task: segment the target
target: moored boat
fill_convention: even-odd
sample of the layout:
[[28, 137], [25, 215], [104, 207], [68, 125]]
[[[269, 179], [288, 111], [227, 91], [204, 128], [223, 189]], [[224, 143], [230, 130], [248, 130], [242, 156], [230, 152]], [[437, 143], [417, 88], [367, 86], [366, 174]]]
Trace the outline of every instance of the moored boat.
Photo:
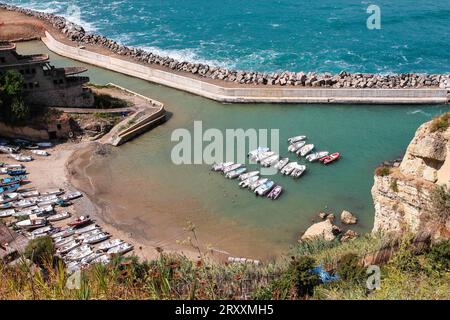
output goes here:
[[241, 188], [245, 188], [250, 187], [248, 186], [254, 183], [259, 180], [259, 177], [257, 176], [253, 176], [249, 178], [240, 182], [239, 185]]
[[288, 147], [288, 151], [292, 152], [296, 152], [297, 151], [305, 145], [306, 143], [305, 141], [302, 141], [292, 144]]
[[280, 170], [286, 165], [289, 163], [289, 158], [284, 158], [280, 160], [279, 159], [278, 163], [274, 165], [274, 168], [278, 170]]
[[8, 193], [0, 195], [0, 203], [5, 203], [9, 202], [14, 201], [19, 197], [19, 194], [14, 192], [12, 193]]
[[72, 215], [68, 212], [63, 212], [59, 213], [50, 216], [46, 219], [50, 222], [53, 222], [63, 220], [68, 218]]
[[275, 154], [261, 161], [261, 165], [265, 167], [268, 167], [279, 161], [279, 155], [277, 155]]
[[249, 158], [255, 158], [258, 154], [269, 151], [270, 149], [267, 147], [258, 147], [258, 148], [249, 152], [248, 155]]
[[123, 243], [124, 241], [120, 239], [111, 239], [99, 245], [98, 249], [102, 251], [106, 251], [110, 249]]
[[274, 155], [276, 153], [272, 151], [267, 151], [262, 153], [261, 153], [257, 155], [254, 159], [256, 162], [260, 162], [265, 159]]
[[268, 199], [274, 200], [278, 199], [283, 191], [283, 190], [282, 186], [278, 185], [276, 185], [269, 193], [267, 196]]
[[281, 174], [286, 175], [290, 175], [293, 170], [298, 166], [298, 163], [296, 162], [290, 162], [281, 170]]
[[235, 170], [227, 173], [225, 176], [227, 178], [232, 179], [236, 178], [242, 174], [245, 173], [247, 169], [245, 167], [241, 167], [241, 168]]
[[264, 196], [266, 194], [271, 190], [274, 185], [274, 182], [270, 180], [268, 181], [257, 188], [255, 189], [254, 193], [260, 196]]
[[62, 246], [58, 248], [57, 248], [56, 252], [59, 254], [65, 254], [73, 250], [81, 245], [81, 241], [76, 240], [72, 240], [74, 241], [69, 242]]
[[134, 249], [132, 245], [125, 242], [121, 243], [123, 244], [119, 244], [119, 245], [109, 249], [107, 252], [108, 254], [113, 255], [122, 255]]
[[49, 153], [47, 151], [43, 150], [32, 150], [31, 152], [36, 155], [43, 156], [49, 156]]
[[251, 184], [250, 183], [249, 189], [253, 191], [254, 190], [260, 186], [268, 181], [268, 179], [266, 178], [262, 178]]
[[32, 215], [29, 219], [24, 220], [17, 222], [16, 221], [16, 226], [20, 228], [27, 229], [27, 230], [36, 229], [44, 226], [48, 223], [47, 222], [45, 218], [38, 218]]
[[308, 162], [313, 162], [318, 160], [329, 155], [329, 152], [327, 151], [318, 151], [320, 152], [315, 152], [310, 154], [306, 156], [306, 160], [310, 161]]
[[306, 136], [304, 135], [298, 135], [300, 136], [296, 136], [289, 138], [288, 139], [288, 143], [291, 144], [301, 141], [306, 139]]
[[94, 244], [107, 240], [110, 236], [109, 234], [102, 232], [84, 239], [83, 242], [84, 243], [90, 244]]
[[291, 176], [295, 178], [299, 178], [305, 171], [306, 170], [306, 166], [304, 165], [300, 165], [298, 166], [292, 171]]
[[223, 174], [225, 174], [229, 172], [233, 171], [243, 166], [243, 164], [233, 164], [229, 166], [228, 166], [222, 170]]
[[1, 187], [0, 188], [0, 194], [7, 193], [11, 193], [19, 189], [21, 185], [17, 183], [12, 185]]
[[239, 180], [243, 181], [251, 177], [259, 175], [259, 171], [252, 171], [242, 174], [239, 176]]
[[341, 153], [337, 152], [335, 153], [334, 153], [326, 157], [322, 160], [321, 160], [323, 164], [327, 165], [328, 164], [333, 162], [339, 159], [340, 158], [340, 154]]
[[81, 216], [78, 218], [69, 223], [68, 222], [68, 226], [70, 226], [76, 229], [79, 228], [80, 228], [88, 224], [92, 223], [92, 219], [87, 215], [88, 216]]
[[15, 209], [6, 209], [8, 210], [4, 210], [0, 212], [0, 218], [4, 218], [12, 216], [15, 212]]
[[235, 163], [231, 162], [224, 162], [222, 163], [217, 163], [212, 166], [212, 170], [217, 171], [223, 171], [223, 169]]
[[65, 195], [61, 196], [62, 199], [66, 201], [68, 201], [76, 199], [81, 197], [84, 195], [81, 192], [77, 191], [70, 191], [72, 192], [67, 192]]
[[302, 156], [302, 157], [305, 156], [311, 152], [314, 148], [314, 144], [308, 144], [304, 146], [297, 151], [297, 155]]

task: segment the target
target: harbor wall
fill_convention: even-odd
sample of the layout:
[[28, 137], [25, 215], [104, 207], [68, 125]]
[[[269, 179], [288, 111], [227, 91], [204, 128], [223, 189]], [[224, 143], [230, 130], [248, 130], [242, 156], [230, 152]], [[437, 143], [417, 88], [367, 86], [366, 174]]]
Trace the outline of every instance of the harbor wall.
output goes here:
[[311, 88], [273, 87], [227, 87], [221, 86], [197, 79], [157, 69], [137, 63], [132, 62], [97, 53], [78, 47], [67, 45], [56, 40], [50, 33], [46, 32], [46, 37], [42, 39], [48, 49], [63, 56], [107, 69], [198, 95], [220, 102], [235, 103], [317, 103], [340, 104], [445, 104], [449, 101], [447, 89], [443, 88], [376, 89], [358, 88], [333, 88], [315, 87]]

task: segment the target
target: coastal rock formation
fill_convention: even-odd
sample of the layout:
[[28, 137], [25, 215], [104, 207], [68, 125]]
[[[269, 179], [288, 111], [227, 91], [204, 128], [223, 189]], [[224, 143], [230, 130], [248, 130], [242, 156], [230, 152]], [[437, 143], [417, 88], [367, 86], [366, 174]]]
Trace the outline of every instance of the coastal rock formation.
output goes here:
[[340, 218], [342, 223], [345, 224], [356, 224], [358, 219], [351, 213], [348, 211], [344, 210], [341, 214]]
[[445, 190], [440, 192], [438, 186], [450, 183], [450, 128], [445, 127], [436, 129], [436, 124], [443, 118], [448, 122], [446, 114], [440, 118], [424, 124], [418, 129], [399, 167], [391, 167], [388, 174], [376, 175], [372, 193], [375, 209], [375, 216], [373, 232], [392, 232], [398, 234], [406, 232], [412, 232], [416, 234], [423, 232], [431, 233], [434, 238], [448, 238], [450, 234], [450, 217], [448, 205], [444, 205], [448, 202]]
[[252, 71], [232, 70], [225, 68], [198, 63], [177, 60], [167, 56], [162, 56], [141, 49], [129, 47], [118, 43], [101, 35], [87, 33], [82, 26], [77, 25], [59, 16], [49, 13], [45, 13], [0, 3], [0, 9], [18, 12], [37, 18], [52, 25], [69, 39], [81, 45], [88, 44], [100, 46], [105, 48], [116, 54], [129, 57], [138, 62], [148, 64], [152, 64], [165, 67], [174, 71], [185, 72], [199, 77], [236, 83], [250, 85], [285, 86], [293, 86], [311, 88], [318, 87], [341, 88], [366, 88], [389, 89], [430, 87], [431, 88], [450, 88], [450, 74], [418, 74], [412, 73], [396, 74], [380, 74], [350, 73], [343, 71], [337, 74], [309, 72], [294, 72], [288, 71], [267, 73]]
[[358, 233], [352, 230], [347, 230], [342, 236], [340, 240], [342, 241], [340, 242], [344, 242], [357, 238], [359, 236]]
[[325, 240], [330, 241], [335, 239], [335, 235], [333, 231], [333, 226], [330, 220], [325, 220], [325, 221], [313, 224], [313, 225], [309, 227], [303, 235], [302, 234], [301, 240], [311, 240], [319, 238], [321, 238]]

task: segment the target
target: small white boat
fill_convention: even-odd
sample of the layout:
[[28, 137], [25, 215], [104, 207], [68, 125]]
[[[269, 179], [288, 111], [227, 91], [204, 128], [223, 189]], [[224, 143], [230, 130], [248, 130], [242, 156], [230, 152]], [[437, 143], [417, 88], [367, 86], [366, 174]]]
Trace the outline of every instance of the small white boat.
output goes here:
[[223, 169], [235, 163], [231, 162], [224, 162], [222, 163], [218, 163], [213, 165], [212, 168], [215, 171], [223, 171]]
[[32, 206], [33, 206], [37, 203], [34, 201], [29, 200], [31, 199], [22, 199], [24, 200], [20, 200], [13, 203], [13, 207], [18, 208], [24, 208]]
[[7, 153], [7, 154], [11, 154], [16, 152], [20, 149], [18, 148], [17, 148], [6, 146], [0, 146], [0, 152]]
[[110, 236], [109, 234], [102, 232], [101, 232], [97, 234], [84, 239], [83, 242], [84, 243], [90, 244], [94, 244], [107, 240]]
[[16, 226], [25, 229], [34, 229], [42, 227], [46, 225], [47, 223], [46, 219], [44, 218], [30, 218], [16, 223]]
[[123, 240], [119, 239], [111, 239], [99, 245], [98, 249], [104, 251], [106, 251], [110, 249], [123, 243]]
[[94, 264], [100, 264], [105, 265], [109, 263], [110, 261], [110, 259], [108, 255], [107, 254], [103, 254], [98, 257], [94, 259], [89, 263]]
[[310, 154], [306, 156], [306, 160], [310, 161], [308, 162], [313, 162], [318, 160], [324, 157], [329, 155], [329, 152], [327, 151], [320, 151], [318, 152], [317, 152]]
[[113, 255], [122, 255], [134, 249], [132, 245], [125, 242], [124, 243], [120, 244], [119, 245], [109, 249], [107, 252], [108, 254]]
[[242, 174], [244, 174], [245, 173], [247, 169], [245, 167], [241, 167], [241, 168], [235, 170], [227, 173], [225, 176], [227, 178], [232, 179], [236, 178]]
[[81, 197], [84, 195], [81, 192], [77, 191], [76, 191], [67, 192], [67, 193], [61, 197], [64, 201], [68, 201], [76, 199]]
[[314, 144], [308, 144], [302, 147], [302, 148], [298, 150], [297, 154], [303, 157], [304, 156], [305, 156], [311, 152], [314, 148]]
[[80, 260], [81, 259], [87, 256], [92, 253], [92, 250], [89, 245], [82, 245], [69, 251], [64, 258], [67, 260], [72, 261]]
[[15, 209], [6, 209], [8, 210], [4, 210], [0, 212], [0, 218], [4, 218], [12, 216], [15, 212]]
[[4, 168], [11, 169], [23, 169], [26, 167], [22, 164], [6, 164], [5, 163]]
[[47, 151], [43, 150], [32, 150], [31, 152], [36, 155], [43, 156], [49, 156], [49, 153]]
[[19, 197], [19, 193], [10, 193], [6, 194], [0, 195], [0, 203], [4, 203], [14, 201]]
[[249, 189], [253, 191], [254, 190], [260, 186], [268, 181], [267, 177], [262, 179], [258, 180], [249, 186]]
[[299, 178], [305, 171], [306, 170], [306, 166], [304, 165], [300, 165], [294, 169], [291, 174], [291, 176], [295, 178]]
[[288, 151], [292, 152], [296, 152], [297, 151], [305, 145], [306, 143], [305, 141], [302, 141], [292, 144], [288, 147]]
[[290, 175], [290, 174], [298, 165], [298, 163], [296, 162], [292, 162], [288, 163], [281, 171], [281, 174], [286, 175]]
[[261, 161], [261, 165], [265, 167], [268, 167], [279, 161], [279, 155], [273, 155]]
[[270, 149], [267, 147], [258, 147], [258, 148], [249, 152], [248, 155], [249, 158], [255, 158], [258, 154], [269, 151]]
[[268, 181], [257, 188], [255, 189], [254, 193], [260, 196], [262, 196], [266, 194], [271, 190], [274, 185], [274, 182], [269, 180], [270, 181]]
[[50, 189], [42, 193], [41, 196], [45, 197], [48, 196], [58, 196], [64, 194], [65, 190], [61, 188], [58, 188], [54, 189]]
[[68, 253], [70, 251], [80, 246], [81, 245], [81, 241], [75, 240], [72, 241], [60, 247], [56, 250], [57, 253], [62, 254]]
[[40, 142], [35, 144], [41, 148], [49, 148], [53, 146], [54, 145], [50, 142]]
[[228, 166], [224, 168], [222, 172], [225, 174], [229, 172], [233, 171], [243, 166], [243, 164], [234, 164], [229, 166]]
[[75, 230], [71, 228], [65, 228], [59, 232], [52, 235], [50, 236], [54, 239], [62, 238], [66, 238], [75, 234]]
[[70, 236], [65, 238], [60, 238], [54, 239], [55, 241], [55, 247], [58, 248], [59, 248], [66, 245], [71, 242], [77, 239], [74, 236]]
[[275, 169], [280, 170], [288, 163], [289, 163], [289, 158], [284, 158], [280, 160], [274, 165], [274, 167]]
[[260, 162], [265, 159], [274, 155], [275, 155], [275, 152], [271, 151], [266, 151], [268, 152], [264, 152], [259, 154], [255, 157], [255, 161], [258, 162]]
[[91, 254], [81, 259], [80, 262], [81, 264], [85, 264], [85, 265], [89, 264], [94, 260], [100, 257], [100, 256], [105, 255], [105, 253], [97, 252], [92, 252]]
[[102, 230], [99, 228], [88, 232], [86, 232], [82, 234], [77, 236], [77, 239], [82, 240], [84, 240], [91, 237], [96, 235], [102, 233]]
[[254, 176], [249, 178], [245, 180], [244, 180], [239, 183], [239, 186], [243, 188], [247, 188], [249, 185], [254, 183], [259, 180], [259, 177], [258, 176]]
[[20, 196], [23, 198], [38, 197], [40, 195], [39, 191], [35, 190], [31, 191], [25, 192], [20, 193]]
[[36, 236], [41, 234], [45, 234], [52, 230], [53, 228], [53, 226], [49, 225], [47, 226], [33, 230], [32, 232], [31, 230], [31, 235]]
[[63, 220], [68, 218], [72, 215], [68, 212], [63, 212], [59, 213], [50, 216], [46, 219], [50, 222], [53, 222]]
[[250, 171], [250, 172], [242, 174], [243, 175], [240, 175], [238, 179], [242, 181], [243, 181], [251, 177], [253, 177], [259, 175], [259, 171]]
[[17, 161], [22, 162], [29, 162], [33, 160], [34, 159], [30, 156], [28, 156], [21, 154], [10, 154], [9, 156]]
[[298, 135], [300, 136], [295, 136], [288, 139], [288, 143], [291, 144], [301, 141], [306, 139], [306, 136], [304, 135]]
[[87, 226], [76, 230], [75, 231], [76, 234], [81, 234], [92, 231], [98, 229], [100, 229], [98, 228], [100, 227], [95, 224], [91, 224]]

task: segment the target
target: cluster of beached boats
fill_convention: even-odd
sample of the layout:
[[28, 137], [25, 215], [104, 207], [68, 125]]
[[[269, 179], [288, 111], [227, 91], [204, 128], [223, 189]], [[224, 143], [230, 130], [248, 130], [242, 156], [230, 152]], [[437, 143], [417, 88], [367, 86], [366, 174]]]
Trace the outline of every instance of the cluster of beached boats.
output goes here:
[[12, 164], [0, 163], [0, 169], [6, 169], [7, 176], [0, 176], [0, 217], [7, 221], [12, 221], [8, 225], [24, 235], [30, 239], [49, 236], [53, 239], [56, 248], [56, 252], [65, 261], [68, 272], [71, 273], [94, 263], [108, 263], [113, 255], [121, 255], [133, 250], [133, 246], [119, 239], [110, 239], [110, 234], [104, 231], [88, 216], [82, 216], [70, 222], [65, 226], [59, 227], [55, 224], [61, 225], [61, 221], [72, 217], [69, 212], [55, 209], [60, 207], [64, 208], [72, 204], [72, 201], [83, 196], [79, 191], [66, 191], [60, 188], [47, 190], [43, 192], [33, 189], [25, 189], [24, 185], [28, 182], [25, 165], [19, 164]]
[[[16, 139], [12, 140], [0, 139], [0, 152], [5, 153], [12, 159], [19, 162], [28, 162], [33, 160], [33, 155], [40, 156], [50, 156], [49, 152], [43, 149], [49, 148], [54, 145], [50, 142], [42, 142], [34, 143], [30, 141], [22, 139]], [[23, 153], [25, 149], [26, 153]]]
[[231, 162], [224, 162], [224, 163], [213, 164], [212, 170], [217, 172], [221, 172], [226, 178], [233, 179], [238, 178], [239, 182], [239, 186], [242, 188], [246, 188], [250, 190], [259, 196], [264, 196], [270, 199], [274, 200], [278, 199], [281, 195], [283, 191], [282, 186], [276, 185], [274, 181], [270, 180], [267, 178], [260, 177], [260, 171], [251, 171], [247, 172], [247, 168], [242, 164], [235, 163]]

